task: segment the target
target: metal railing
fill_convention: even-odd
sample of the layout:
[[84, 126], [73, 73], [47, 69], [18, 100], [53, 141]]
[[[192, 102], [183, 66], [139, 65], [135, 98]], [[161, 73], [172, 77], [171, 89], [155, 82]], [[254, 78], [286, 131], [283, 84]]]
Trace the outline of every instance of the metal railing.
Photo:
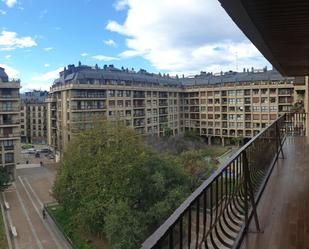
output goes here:
[[179, 207], [142, 245], [141, 249], [160, 248], [177, 248], [181, 249], [186, 248], [239, 248], [243, 237], [247, 230], [251, 219], [254, 218], [257, 232], [260, 230], [256, 207], [269, 178], [273, 168], [279, 157], [284, 158], [282, 147], [287, 135], [305, 135], [306, 131], [306, 118], [307, 114], [301, 113], [291, 113], [289, 114], [284, 114], [253, 138], [246, 144], [211, 176], [182, 203]]

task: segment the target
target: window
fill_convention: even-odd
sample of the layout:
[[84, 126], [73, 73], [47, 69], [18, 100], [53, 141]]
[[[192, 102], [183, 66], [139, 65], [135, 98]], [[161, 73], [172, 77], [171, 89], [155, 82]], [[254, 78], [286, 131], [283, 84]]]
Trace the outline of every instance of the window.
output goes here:
[[260, 112], [260, 107], [258, 106], [253, 106], [252, 108], [253, 112]]
[[125, 92], [125, 96], [128, 97], [132, 96], [131, 95], [131, 91], [130, 90], [126, 90]]
[[115, 97], [115, 90], [108, 90], [108, 97]]
[[236, 92], [235, 90], [229, 90], [228, 93], [229, 96], [235, 96]]
[[229, 120], [235, 120], [236, 116], [235, 114], [229, 114], [228, 116]]
[[266, 106], [262, 106], [261, 108], [261, 112], [268, 112], [268, 107]]
[[270, 106], [269, 109], [270, 107], [270, 112], [276, 112], [277, 110], [277, 106]]
[[6, 153], [5, 156], [5, 163], [13, 163], [14, 161], [14, 153]]
[[228, 98], [228, 103], [231, 104], [235, 104], [235, 99], [233, 98], [229, 99]]

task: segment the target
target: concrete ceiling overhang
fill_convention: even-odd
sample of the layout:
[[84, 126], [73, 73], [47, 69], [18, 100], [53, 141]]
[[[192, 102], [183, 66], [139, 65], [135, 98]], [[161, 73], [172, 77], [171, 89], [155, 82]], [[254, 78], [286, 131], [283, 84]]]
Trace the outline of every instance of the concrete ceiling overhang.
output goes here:
[[272, 65], [284, 76], [302, 76], [309, 75], [309, 0], [222, 0], [218, 0], [233, 20], [243, 32], [259, 50]]

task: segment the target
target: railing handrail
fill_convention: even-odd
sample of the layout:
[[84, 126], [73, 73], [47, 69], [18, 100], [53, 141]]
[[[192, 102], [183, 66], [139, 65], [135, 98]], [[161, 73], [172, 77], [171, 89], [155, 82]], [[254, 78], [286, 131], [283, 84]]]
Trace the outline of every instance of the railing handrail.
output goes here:
[[272, 126], [276, 123], [285, 118], [286, 114], [279, 117], [268, 126], [262, 130], [247, 143], [243, 146], [228, 160], [224, 163], [208, 178], [179, 206], [153, 234], [144, 241], [142, 245], [142, 249], [146, 249], [154, 247], [168, 232], [174, 225], [190, 207], [198, 197], [202, 195], [207, 188], [217, 179], [230, 164], [234, 161], [259, 138]]

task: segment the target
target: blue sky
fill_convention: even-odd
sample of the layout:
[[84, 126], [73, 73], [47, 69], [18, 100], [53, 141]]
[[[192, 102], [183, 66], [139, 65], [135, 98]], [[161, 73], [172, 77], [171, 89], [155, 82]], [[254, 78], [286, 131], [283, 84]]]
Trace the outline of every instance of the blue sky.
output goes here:
[[211, 71], [240, 70], [244, 67], [262, 67], [269, 64], [260, 54], [230, 19], [216, 0], [157, 0], [43, 0], [0, 0], [0, 65], [4, 67], [11, 77], [16, 77], [22, 80], [23, 90], [32, 89], [48, 89], [60, 68], [68, 64], [76, 63], [80, 60], [83, 64], [96, 65], [112, 64], [136, 69], [143, 68], [153, 72], [167, 72], [173, 74], [195, 74], [202, 70]]

